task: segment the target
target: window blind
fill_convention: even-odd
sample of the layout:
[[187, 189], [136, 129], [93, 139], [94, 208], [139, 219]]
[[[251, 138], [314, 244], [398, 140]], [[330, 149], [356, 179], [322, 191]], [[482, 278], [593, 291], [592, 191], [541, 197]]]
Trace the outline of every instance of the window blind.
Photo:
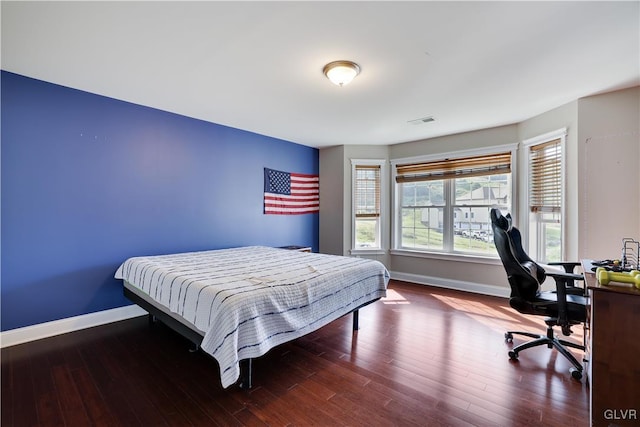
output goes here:
[[396, 182], [401, 183], [408, 182], [425, 181], [468, 177], [510, 173], [511, 171], [511, 152], [503, 152], [494, 154], [461, 158], [441, 160], [421, 163], [400, 165], [396, 165]]
[[355, 165], [355, 201], [356, 205], [355, 214], [356, 218], [374, 218], [380, 216], [380, 195], [381, 167], [378, 165]]
[[562, 201], [562, 162], [561, 139], [551, 141], [536, 145], [530, 147], [529, 166], [530, 166], [529, 189], [530, 195], [529, 199], [531, 212], [560, 212]]

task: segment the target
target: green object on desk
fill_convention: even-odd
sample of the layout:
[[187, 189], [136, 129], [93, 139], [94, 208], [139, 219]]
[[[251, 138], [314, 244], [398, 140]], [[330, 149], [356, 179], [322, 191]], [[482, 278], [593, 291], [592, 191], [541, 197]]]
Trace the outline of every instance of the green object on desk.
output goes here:
[[608, 285], [611, 281], [634, 284], [636, 288], [640, 289], [640, 271], [636, 270], [632, 270], [628, 272], [618, 272], [608, 271], [600, 266], [596, 271], [597, 278], [601, 285]]

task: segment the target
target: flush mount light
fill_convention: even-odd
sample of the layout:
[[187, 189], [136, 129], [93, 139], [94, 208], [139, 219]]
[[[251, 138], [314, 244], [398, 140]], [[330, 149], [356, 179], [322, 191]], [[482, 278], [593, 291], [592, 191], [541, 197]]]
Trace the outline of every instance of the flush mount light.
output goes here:
[[360, 72], [360, 67], [352, 61], [340, 60], [338, 61], [334, 61], [324, 66], [323, 72], [330, 81], [339, 86], [344, 86], [353, 80]]

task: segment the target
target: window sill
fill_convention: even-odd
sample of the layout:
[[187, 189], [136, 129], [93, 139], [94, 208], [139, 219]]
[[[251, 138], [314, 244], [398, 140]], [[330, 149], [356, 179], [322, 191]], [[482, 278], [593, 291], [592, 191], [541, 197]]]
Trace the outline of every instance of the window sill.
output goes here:
[[369, 249], [351, 249], [350, 252], [351, 255], [385, 255], [386, 253], [387, 252], [383, 249], [379, 248], [373, 248]]
[[495, 265], [503, 265], [498, 257], [494, 257], [470, 254], [457, 254], [434, 252], [416, 251], [405, 249], [393, 249], [389, 251], [391, 255], [412, 257], [451, 261]]

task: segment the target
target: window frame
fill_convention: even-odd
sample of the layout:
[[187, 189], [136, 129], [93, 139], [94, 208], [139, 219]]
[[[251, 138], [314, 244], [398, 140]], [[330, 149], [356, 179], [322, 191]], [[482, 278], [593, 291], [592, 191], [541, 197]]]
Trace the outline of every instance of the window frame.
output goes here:
[[[399, 185], [396, 180], [397, 174], [397, 166], [405, 164], [451, 160], [468, 157], [483, 156], [500, 153], [511, 152], [511, 187], [510, 191], [511, 213], [515, 216], [517, 201], [517, 157], [518, 143], [514, 143], [473, 149], [463, 150], [397, 159], [391, 161], [392, 198], [393, 202], [391, 233], [392, 243], [391, 254], [404, 255], [442, 259], [464, 260], [485, 263], [495, 264], [499, 259], [497, 254], [493, 255], [471, 252], [457, 251], [453, 249], [453, 241], [449, 249], [446, 245], [444, 250], [403, 248], [401, 244], [402, 238], [402, 206]], [[453, 222], [455, 200], [450, 199], [444, 208], [449, 210], [443, 222], [445, 227], [452, 228]], [[454, 177], [447, 180], [450, 184], [445, 186], [450, 188], [444, 191], [452, 192]], [[447, 231], [453, 235], [453, 229]], [[453, 193], [449, 197], [453, 197]]]
[[[542, 262], [548, 262], [545, 258], [545, 254], [537, 244], [537, 241], [544, 240], [539, 234], [542, 232], [537, 228], [532, 231], [532, 225], [537, 222], [533, 217], [538, 215], [532, 211], [529, 197], [531, 186], [531, 147], [549, 143], [555, 140], [560, 140], [560, 148], [561, 152], [560, 159], [561, 163], [560, 172], [560, 226], [561, 230], [560, 253], [560, 260], [566, 259], [566, 239], [567, 235], [566, 222], [566, 178], [566, 145], [567, 129], [566, 127], [524, 140], [522, 144], [525, 152], [524, 159], [525, 169], [523, 178], [524, 184], [524, 190], [527, 197], [525, 202], [526, 220], [522, 228], [523, 232], [523, 243], [531, 257]], [[532, 232], [536, 235], [532, 239]]]
[[[387, 172], [386, 168], [388, 163], [386, 159], [351, 159], [351, 248], [350, 252], [352, 255], [367, 254], [385, 254], [386, 243], [385, 232], [385, 219], [387, 215], [387, 205], [388, 205], [385, 188], [387, 188]], [[380, 210], [376, 226], [377, 240], [379, 244], [377, 247], [364, 248], [356, 247], [356, 208], [357, 204], [356, 199], [356, 168], [361, 166], [364, 167], [378, 166], [380, 169], [380, 206]]]

